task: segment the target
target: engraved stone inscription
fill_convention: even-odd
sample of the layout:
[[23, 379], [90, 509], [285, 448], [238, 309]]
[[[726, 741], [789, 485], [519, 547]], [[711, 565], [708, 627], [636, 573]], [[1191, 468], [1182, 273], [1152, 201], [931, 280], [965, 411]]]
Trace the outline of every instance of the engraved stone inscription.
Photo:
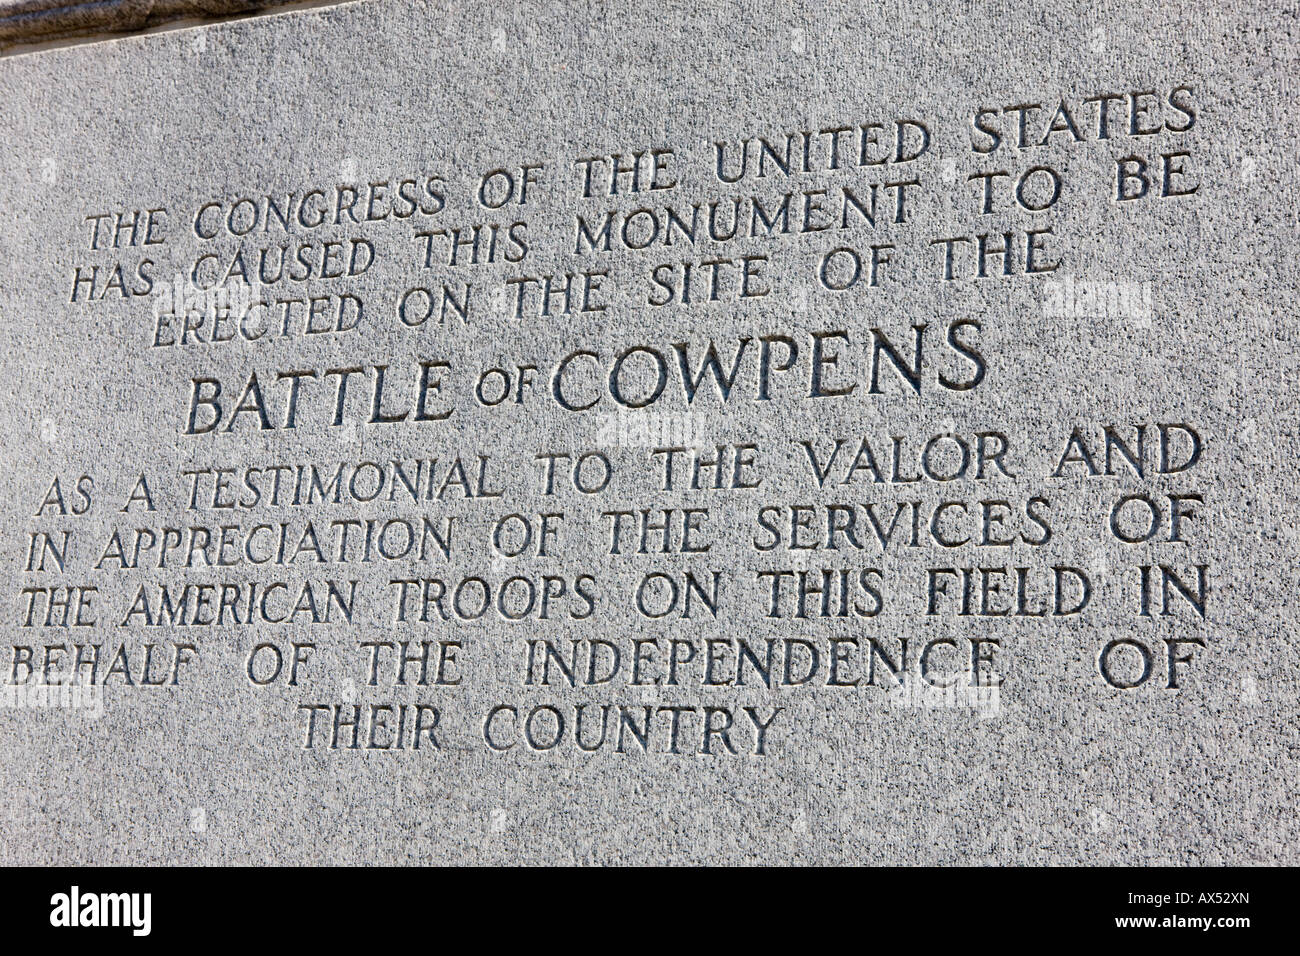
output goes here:
[[1213, 30], [1170, 5], [1048, 25], [1003, 12], [877, 11], [870, 25], [836, 6], [691, 6], [581, 13], [537, 4], [534, 22], [479, 4], [457, 12], [379, 1], [0, 60], [4, 136], [3, 422], [3, 755], [8, 861], [797, 860], [907, 862], [1294, 862], [1296, 823], [1286, 798], [1295, 767], [1295, 412], [1294, 121], [1287, 108], [1294, 43], [1247, 77], [1249, 15], [1211, 15]]

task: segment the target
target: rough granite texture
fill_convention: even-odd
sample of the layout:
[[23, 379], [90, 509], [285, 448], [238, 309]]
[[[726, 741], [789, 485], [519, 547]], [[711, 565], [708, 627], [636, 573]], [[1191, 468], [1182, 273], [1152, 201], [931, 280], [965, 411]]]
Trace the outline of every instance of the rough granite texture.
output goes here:
[[[186, 641], [199, 648], [175, 687], [107, 686], [102, 718], [69, 709], [0, 708], [0, 863], [556, 863], [1263, 864], [1300, 862], [1296, 485], [1297, 357], [1295, 7], [1261, 2], [1195, 10], [1181, 4], [880, 3], [449, 4], [367, 1], [0, 59], [0, 357], [0, 583], [6, 680], [18, 646], [101, 642], [107, 649]], [[701, 446], [756, 441], [766, 464], [761, 492], [658, 492], [646, 445], [611, 445], [595, 416], [565, 413], [549, 400], [549, 369], [579, 347], [610, 357], [634, 344], [716, 341], [728, 356], [738, 337], [846, 328], [853, 336], [836, 371], [860, 383], [870, 327], [906, 344], [913, 321], [928, 321], [933, 345], [955, 317], [977, 318], [988, 380], [963, 393], [935, 387], [934, 370], [969, 371], [958, 357], [936, 355], [920, 398], [889, 370], [886, 395], [760, 402], [704, 397], [692, 408]], [[153, 349], [150, 296], [69, 302], [75, 267], [154, 259], [158, 281], [237, 240], [198, 241], [192, 225], [200, 204], [436, 174], [446, 177], [450, 208], [440, 216], [316, 231], [306, 239], [368, 237], [378, 261], [363, 277], [297, 288], [362, 295], [367, 316], [356, 334]], [[453, 499], [427, 513], [464, 515], [468, 528], [452, 560], [311, 567], [127, 571], [93, 569], [112, 528], [386, 516], [394, 505], [187, 513], [183, 468], [493, 455], [507, 493], [499, 504]], [[925, 182], [906, 226], [573, 258], [573, 214], [883, 182], [890, 168], [719, 184], [711, 173], [712, 143], [905, 117], [925, 120], [934, 138], [928, 155], [896, 172]], [[995, 638], [1001, 701], [992, 715], [961, 707], [893, 707], [882, 688], [638, 687], [524, 686], [526, 639], [715, 638]], [[191, 377], [214, 374], [235, 390], [252, 367], [272, 380], [277, 370], [384, 364], [406, 376], [418, 356], [451, 361], [452, 419], [420, 426], [331, 428], [318, 417], [296, 429], [183, 435]], [[1036, 493], [1051, 499], [1055, 534], [1049, 546], [759, 554], [754, 512], [760, 504], [1004, 498], [1018, 504]], [[700, 755], [694, 729], [679, 756], [654, 748], [492, 752], [483, 742], [483, 719], [493, 706], [714, 704], [785, 708], [762, 757], [738, 729], [736, 755]], [[619, 601], [648, 568], [808, 568], [881, 567], [892, 589], [885, 611], [871, 619], [768, 620], [751, 578], [739, 576], [724, 614], [650, 622]], [[352, 626], [118, 627], [141, 584], [356, 577], [365, 593]], [[977, 156], [968, 119], [978, 108], [1191, 86], [1198, 120], [1187, 135], [1085, 142]], [[929, 436], [997, 429], [1011, 437], [1020, 477], [922, 486], [811, 486], [796, 441]], [[390, 578], [514, 572], [598, 576], [602, 600], [587, 621], [393, 623]], [[935, 282], [930, 238], [1035, 227], [1050, 224], [1060, 280], [1126, 283], [1151, 295], [1148, 314], [1053, 315], [1042, 276]], [[408, 330], [395, 319], [394, 298], [409, 286], [457, 277], [446, 267], [422, 270], [420, 228], [526, 218], [535, 249], [526, 263], [479, 268], [484, 300], [470, 322]], [[1086, 614], [1061, 619], [926, 616], [924, 568], [1060, 565], [1089, 569], [1096, 594]], [[1182, 476], [1047, 479], [1072, 427], [1191, 422], [1205, 442], [1201, 463]], [[442, 707], [440, 752], [305, 749], [300, 703], [433, 702]], [[771, 253], [769, 297], [661, 310], [643, 304], [648, 265], [744, 252]], [[709, 555], [610, 557], [603, 509], [710, 507]], [[608, 312], [516, 319], [487, 291], [505, 276], [609, 268]], [[573, 159], [668, 146], [678, 151], [680, 186], [663, 194], [579, 200]], [[460, 640], [458, 687], [369, 687], [358, 640]], [[1121, 545], [1106, 529], [1109, 503], [1137, 492], [1200, 494], [1186, 544]], [[1042, 164], [1064, 171], [1068, 188], [1051, 213], [979, 216], [968, 174]], [[1114, 159], [1189, 150], [1200, 191], [1190, 198], [1115, 202]], [[507, 512], [567, 512], [562, 555], [492, 563], [486, 520]], [[834, 245], [896, 242], [898, 268], [880, 288], [830, 294], [814, 280], [818, 257]], [[620, 470], [609, 494], [538, 496], [534, 454], [603, 448]], [[1135, 565], [1210, 566], [1205, 620], [1175, 595], [1172, 616], [1135, 617]], [[28, 587], [97, 586], [95, 628], [23, 627]], [[87, 215], [167, 207], [165, 245], [90, 251]], [[502, 410], [475, 407], [469, 370], [529, 362], [539, 366], [537, 399]], [[253, 686], [244, 668], [257, 642], [318, 644], [302, 684]], [[476, 212], [472, 189], [484, 170], [546, 164], [528, 206]], [[1122, 691], [1100, 680], [1098, 649], [1119, 637], [1152, 647], [1152, 679]], [[75, 540], [65, 575], [27, 571], [29, 532], [71, 529]], [[57, 475], [71, 511], [79, 475], [94, 477], [94, 507], [85, 516], [35, 515]], [[1203, 638], [1170, 690], [1165, 639]], [[120, 511], [141, 471], [155, 487], [157, 512]], [[679, 384], [658, 411], [685, 415]]]

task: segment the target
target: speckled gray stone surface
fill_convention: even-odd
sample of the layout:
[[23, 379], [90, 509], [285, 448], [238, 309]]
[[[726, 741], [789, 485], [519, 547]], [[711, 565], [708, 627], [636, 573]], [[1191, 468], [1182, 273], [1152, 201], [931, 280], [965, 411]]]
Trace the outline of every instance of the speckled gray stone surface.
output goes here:
[[[658, 4], [444, 4], [370, 1], [0, 59], [0, 356], [0, 558], [6, 697], [0, 712], [0, 861], [7, 863], [421, 862], [1297, 863], [1297, 432], [1295, 9], [1260, 3], [1192, 12], [1180, 4]], [[203, 285], [289, 246], [290, 275], [252, 287], [249, 333], [180, 343], [174, 277], [196, 271]], [[48, 665], [52, 681], [99, 646], [92, 687], [46, 707], [31, 687]], [[342, 466], [339, 500], [294, 504], [300, 466]], [[468, 309], [414, 324], [446, 284], [455, 302], [469, 283]], [[431, 641], [426, 685], [417, 660], [396, 683], [398, 645]], [[402, 535], [428, 521], [451, 545], [406, 553]], [[610, 251], [584, 244], [577, 217], [597, 231], [611, 212]], [[728, 389], [700, 366], [713, 342]], [[185, 624], [167, 621], [160, 589], [184, 606]], [[425, 477], [413, 501], [393, 461]], [[230, 301], [188, 302], [211, 321]], [[334, 425], [340, 369], [354, 368]], [[763, 226], [789, 193], [788, 220]]]

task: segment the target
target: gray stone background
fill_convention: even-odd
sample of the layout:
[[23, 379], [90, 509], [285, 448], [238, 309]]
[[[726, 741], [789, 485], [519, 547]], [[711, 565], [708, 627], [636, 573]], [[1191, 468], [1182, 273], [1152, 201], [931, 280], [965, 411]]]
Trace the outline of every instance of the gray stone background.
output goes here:
[[[100, 626], [94, 641], [191, 639], [201, 657], [179, 689], [108, 688], [104, 716], [10, 708], [0, 712], [0, 861], [7, 863], [460, 862], [1285, 863], [1297, 862], [1296, 375], [1295, 8], [1262, 3], [1198, 10], [1179, 4], [682, 4], [451, 4], [368, 1], [1, 59], [0, 344], [6, 386], [0, 390], [0, 577], [8, 645], [70, 641], [82, 635], [19, 627], [28, 531], [74, 527], [101, 541], [139, 471], [173, 477], [153, 522], [186, 521], [178, 471], [201, 464], [520, 453], [594, 444], [593, 420], [537, 407], [494, 416], [469, 408], [448, 426], [380, 434], [322, 429], [187, 438], [179, 433], [189, 378], [199, 370], [308, 367], [437, 356], [474, 368], [523, 357], [552, 361], [582, 344], [608, 352], [644, 337], [663, 343], [785, 330], [980, 318], [990, 381], [975, 392], [816, 404], [703, 406], [706, 442], [1005, 429], [1024, 451], [1027, 475], [1001, 494], [1050, 494], [1067, 524], [1049, 558], [1094, 569], [1099, 595], [1082, 621], [927, 621], [912, 595], [869, 623], [870, 633], [998, 637], [1004, 679], [999, 712], [889, 707], [880, 691], [709, 691], [711, 699], [789, 708], [769, 757], [492, 753], [482, 746], [480, 717], [492, 703], [542, 700], [653, 703], [640, 688], [565, 691], [521, 687], [518, 650], [527, 636], [569, 637], [491, 621], [447, 629], [464, 642], [465, 685], [438, 692], [450, 746], [435, 755], [302, 750], [299, 702], [341, 699], [349, 677], [368, 701], [397, 693], [365, 686], [352, 640], [396, 633], [378, 609], [354, 628], [196, 628], [182, 636]], [[479, 317], [473, 327], [408, 332], [378, 305], [418, 275], [408, 225], [367, 230], [384, 261], [350, 290], [376, 298], [376, 320], [353, 340], [150, 351], [146, 301], [69, 305], [68, 281], [76, 264], [111, 261], [85, 250], [86, 214], [167, 205], [175, 228], [159, 259], [165, 276], [198, 254], [188, 224], [201, 201], [440, 171], [463, 201], [477, 171], [539, 161], [560, 176], [575, 157], [671, 144], [690, 162], [675, 203], [723, 194], [704, 174], [713, 140], [914, 115], [930, 123], [936, 142], [918, 172], [937, 187], [900, 241], [981, 229], [963, 185], [976, 163], [965, 122], [977, 107], [1193, 85], [1199, 123], [1173, 147], [1192, 150], [1202, 187], [1192, 200], [1115, 204], [1110, 163], [1131, 144], [1095, 142], [1051, 153], [1073, 188], [1050, 218], [1071, 277], [1149, 283], [1155, 310], [1147, 322], [1045, 317], [1041, 281], [940, 284], [902, 270], [895, 287], [835, 298], [792, 280], [757, 305], [651, 312], [623, 293], [611, 313], [562, 320]], [[1203, 464], [1176, 487], [1204, 494], [1188, 553], [1106, 544], [1103, 502], [1136, 482], [1042, 482], [1072, 424], [1192, 421], [1208, 444]], [[1138, 623], [1120, 599], [1119, 569], [1148, 559], [1211, 563], [1209, 616]], [[1108, 638], [1138, 633], [1148, 640], [1193, 633], [1208, 641], [1176, 693], [1159, 681], [1122, 693], [1098, 681], [1095, 649]], [[251, 687], [242, 666], [256, 641], [316, 639], [320, 675], [307, 688]], [[52, 477], [88, 473], [106, 499], [77, 523], [33, 519]], [[528, 211], [541, 265], [564, 269], [573, 190]], [[716, 566], [754, 567], [738, 498], [703, 501], [739, 530], [709, 557]], [[608, 507], [683, 507], [631, 466]], [[900, 581], [935, 563], [989, 564], [984, 555], [929, 550], [884, 559]], [[70, 579], [99, 583], [117, 610], [145, 577], [87, 572], [84, 557]], [[691, 633], [783, 633], [747, 607]], [[824, 500], [788, 472], [771, 475], [763, 501]], [[606, 610], [573, 637], [656, 631]], [[777, 242], [789, 275], [810, 276], [816, 243]], [[602, 573], [607, 559], [575, 545], [571, 567]], [[608, 570], [623, 586], [647, 564]], [[488, 569], [486, 553], [462, 557], [464, 568]], [[380, 589], [391, 568], [360, 569]], [[506, 502], [541, 508], [517, 486]], [[565, 511], [595, 514], [592, 503], [568, 499]], [[1049, 560], [1018, 551], [993, 563]], [[617, 449], [620, 464], [645, 452]]]

